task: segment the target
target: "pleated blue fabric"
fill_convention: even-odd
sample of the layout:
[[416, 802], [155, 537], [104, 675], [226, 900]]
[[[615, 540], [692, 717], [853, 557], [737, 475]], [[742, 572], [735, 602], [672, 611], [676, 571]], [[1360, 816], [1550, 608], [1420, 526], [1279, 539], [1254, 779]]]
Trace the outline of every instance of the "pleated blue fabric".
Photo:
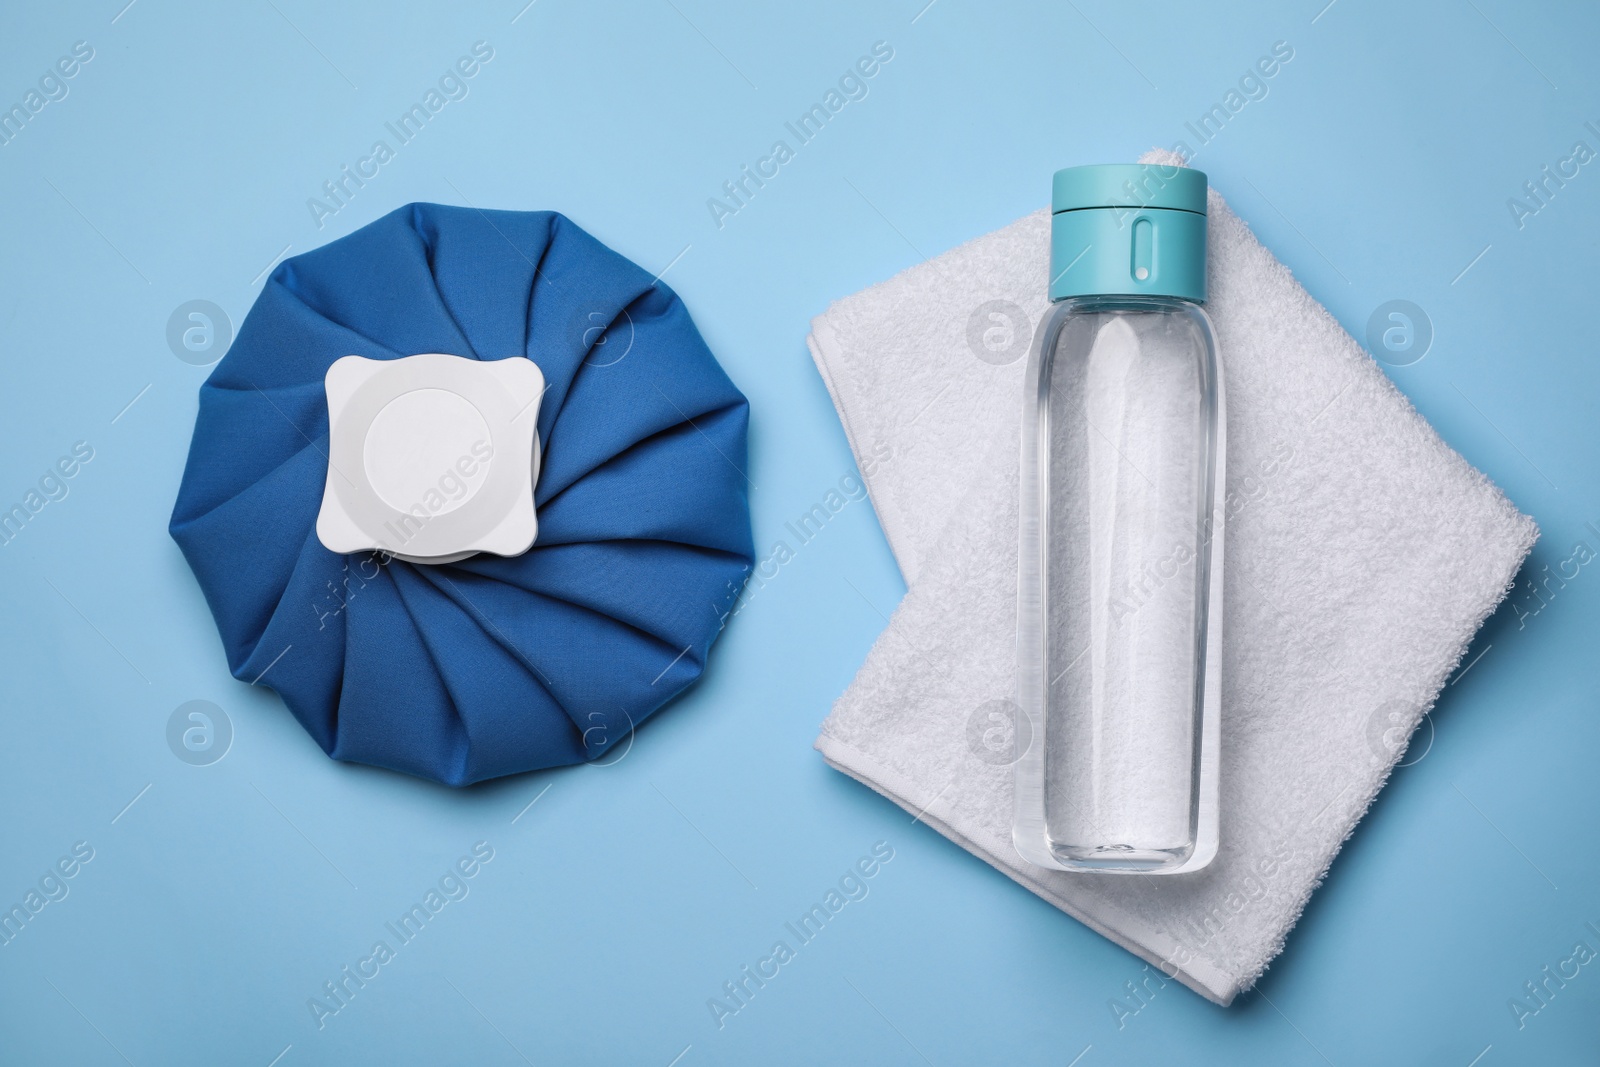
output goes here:
[[[558, 213], [484, 211], [414, 203], [275, 269], [228, 352], [204, 384], [188, 460], [170, 526], [213, 612], [233, 676], [273, 688], [327, 755], [455, 785], [598, 757], [698, 677], [754, 559], [745, 478], [749, 404], [716, 362], [676, 294]], [[537, 423], [544, 453], [536, 490], [539, 530], [533, 549], [516, 558], [477, 556], [454, 564], [418, 565], [369, 553], [341, 556], [324, 549], [314, 531], [327, 471], [328, 420], [323, 381], [328, 365], [346, 354], [389, 360], [427, 351], [480, 359], [531, 358], [548, 381]]]

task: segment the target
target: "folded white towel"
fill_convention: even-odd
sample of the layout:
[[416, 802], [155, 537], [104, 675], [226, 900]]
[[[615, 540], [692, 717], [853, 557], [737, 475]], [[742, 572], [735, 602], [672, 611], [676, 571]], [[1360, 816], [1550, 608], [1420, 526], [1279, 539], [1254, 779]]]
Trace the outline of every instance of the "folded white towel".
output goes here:
[[[1211, 312], [1220, 342], [1228, 401], [1227, 497], [1220, 851], [1202, 873], [1158, 878], [1072, 874], [1026, 866], [1011, 846], [1011, 769], [1003, 744], [1014, 692], [1018, 435], [1026, 338], [1045, 313], [1049, 218], [1042, 210], [836, 304], [814, 321], [809, 345], [837, 408], [909, 591], [815, 743], [830, 764], [873, 787], [1042, 897], [1222, 1005], [1251, 986], [1275, 956], [1342, 843], [1365, 812], [1484, 619], [1504, 596], [1537, 536], [1536, 526], [1438, 436], [1366, 354], [1212, 191], [1209, 199]], [[1025, 318], [1008, 347], [1005, 318]], [[1145, 162], [1179, 162], [1155, 152]]]

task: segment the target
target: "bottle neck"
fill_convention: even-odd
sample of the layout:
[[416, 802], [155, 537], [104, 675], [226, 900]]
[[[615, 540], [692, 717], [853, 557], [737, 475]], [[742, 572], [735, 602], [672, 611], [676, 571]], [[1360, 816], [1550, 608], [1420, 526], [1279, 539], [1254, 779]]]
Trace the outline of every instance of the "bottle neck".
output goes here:
[[1175, 307], [1203, 307], [1205, 301], [1176, 296], [1144, 294], [1137, 295], [1117, 294], [1102, 294], [1098, 295], [1077, 295], [1058, 298], [1051, 301], [1053, 307], [1059, 308], [1069, 304], [1075, 310], [1100, 312], [1107, 311], [1122, 311], [1126, 312], [1170, 310]]

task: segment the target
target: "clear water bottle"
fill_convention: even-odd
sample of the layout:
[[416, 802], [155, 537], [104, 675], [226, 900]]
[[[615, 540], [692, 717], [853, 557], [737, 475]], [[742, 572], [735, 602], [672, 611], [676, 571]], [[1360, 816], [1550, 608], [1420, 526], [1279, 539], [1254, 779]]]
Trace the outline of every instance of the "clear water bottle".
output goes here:
[[1181, 167], [1110, 165], [1069, 168], [1054, 175], [1049, 314], [1037, 334], [1025, 382], [1020, 511], [1019, 697], [1033, 740], [1016, 766], [1014, 842], [1023, 858], [1039, 866], [1068, 870], [1160, 874], [1197, 870], [1216, 854], [1225, 427], [1222, 373], [1206, 300], [1206, 176]]

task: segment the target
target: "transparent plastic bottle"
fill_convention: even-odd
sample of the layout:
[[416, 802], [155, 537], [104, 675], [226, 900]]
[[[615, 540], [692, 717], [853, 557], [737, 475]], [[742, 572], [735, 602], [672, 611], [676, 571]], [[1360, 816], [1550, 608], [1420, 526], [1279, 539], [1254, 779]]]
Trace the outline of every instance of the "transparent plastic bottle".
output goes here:
[[1016, 766], [1014, 841], [1024, 859], [1041, 866], [1069, 870], [1161, 874], [1197, 870], [1216, 854], [1217, 826], [1225, 408], [1217, 344], [1205, 310], [1205, 175], [1182, 167], [1119, 166], [1075, 167], [1056, 174], [1052, 218], [1051, 312], [1037, 334], [1025, 383], [1021, 481], [1019, 595], [1019, 703], [1027, 717], [1032, 741]]

